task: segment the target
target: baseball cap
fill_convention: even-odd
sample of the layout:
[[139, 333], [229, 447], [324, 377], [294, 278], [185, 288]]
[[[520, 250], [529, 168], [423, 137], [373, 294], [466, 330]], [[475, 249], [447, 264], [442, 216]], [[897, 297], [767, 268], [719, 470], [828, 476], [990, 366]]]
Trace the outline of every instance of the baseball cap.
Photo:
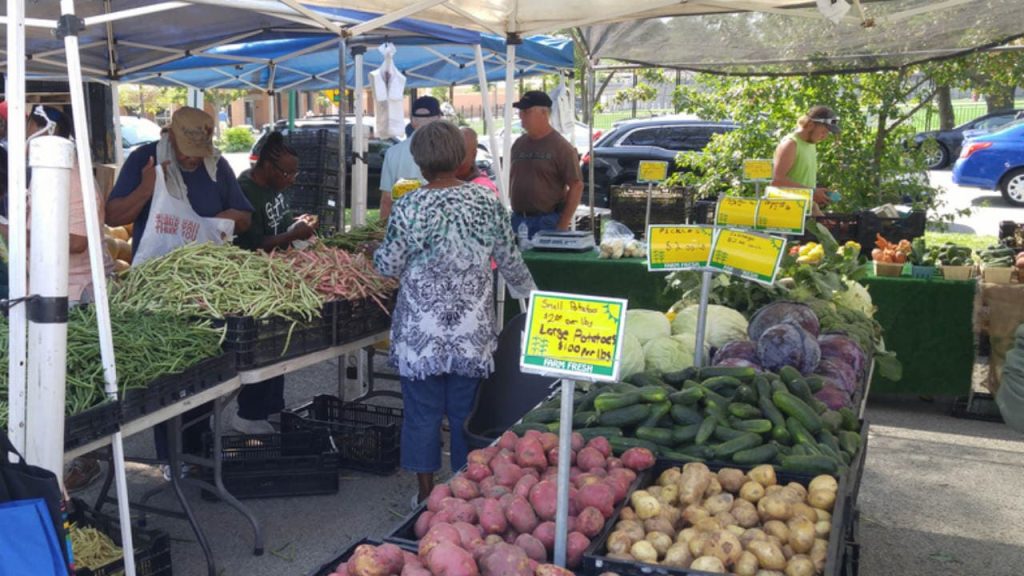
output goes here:
[[839, 117], [831, 108], [822, 105], [818, 105], [811, 108], [808, 112], [807, 116], [813, 121], [819, 123], [824, 124], [831, 133], [836, 134], [840, 132]]
[[212, 143], [214, 128], [214, 122], [211, 116], [202, 110], [191, 107], [182, 107], [175, 111], [171, 118], [170, 129], [175, 139], [175, 143], [181, 154], [192, 157], [211, 157], [216, 153]]
[[431, 96], [423, 96], [418, 98], [413, 102], [412, 109], [412, 116], [421, 118], [441, 116], [442, 114], [439, 101], [435, 98]]
[[550, 97], [544, 91], [527, 91], [522, 96], [519, 101], [513, 103], [513, 107], [522, 110], [537, 106], [551, 108], [553, 103]]

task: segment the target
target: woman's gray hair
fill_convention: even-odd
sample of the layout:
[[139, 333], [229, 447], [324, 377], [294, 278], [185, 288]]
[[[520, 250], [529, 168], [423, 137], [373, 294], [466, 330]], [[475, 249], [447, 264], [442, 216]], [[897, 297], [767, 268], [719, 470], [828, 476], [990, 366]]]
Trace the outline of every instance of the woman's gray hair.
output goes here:
[[454, 172], [462, 162], [465, 157], [465, 148], [464, 139], [460, 131], [453, 123], [446, 121], [436, 121], [419, 128], [413, 133], [410, 148], [414, 160], [427, 180], [440, 173], [447, 172]]

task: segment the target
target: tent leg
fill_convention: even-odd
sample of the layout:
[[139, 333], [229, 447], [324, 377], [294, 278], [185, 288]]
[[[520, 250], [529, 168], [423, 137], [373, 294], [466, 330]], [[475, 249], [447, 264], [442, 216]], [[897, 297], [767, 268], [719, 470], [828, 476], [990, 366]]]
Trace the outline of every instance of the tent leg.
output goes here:
[[344, 38], [339, 38], [338, 50], [339, 64], [338, 72], [339, 84], [339, 104], [338, 108], [339, 128], [339, 175], [337, 204], [338, 214], [338, 232], [345, 232], [346, 219], [345, 215], [346, 203], [345, 193], [347, 176], [346, 129], [347, 100], [346, 96], [347, 76], [347, 68], [346, 45]]
[[363, 159], [365, 152], [365, 141], [363, 124], [364, 110], [363, 91], [364, 93], [363, 74], [364, 54], [366, 50], [365, 46], [353, 46], [351, 50], [353, 57], [355, 70], [354, 95], [355, 93], [354, 110], [353, 147], [352, 202], [352, 217], [353, 225], [360, 226], [366, 224], [367, 210], [367, 188], [366, 165]]
[[519, 41], [517, 37], [511, 35], [507, 38], [506, 55], [506, 68], [504, 114], [504, 135], [503, 154], [502, 171], [502, 177], [505, 189], [510, 191], [510, 176], [512, 136], [511, 132], [512, 122], [512, 104], [515, 99], [515, 71], [516, 45]]
[[588, 156], [591, 160], [588, 164], [588, 190], [589, 198], [591, 223], [595, 233], [595, 241], [600, 242], [600, 231], [597, 226], [595, 212], [595, 171], [594, 166], [595, 162], [594, 153], [594, 119], [596, 79], [596, 72], [591, 63], [588, 59], [586, 68], [587, 80], [588, 83], [586, 92], [589, 100], [583, 104], [587, 106], [588, 130], [588, 143], [589, 151]]
[[478, 80], [480, 86], [481, 102], [483, 110], [483, 119], [485, 127], [485, 131], [489, 137], [492, 160], [502, 203], [507, 207], [509, 206], [509, 194], [502, 177], [504, 163], [498, 151], [498, 141], [494, 126], [494, 119], [491, 115], [491, 110], [489, 96], [489, 88], [480, 45], [474, 45], [474, 51]]

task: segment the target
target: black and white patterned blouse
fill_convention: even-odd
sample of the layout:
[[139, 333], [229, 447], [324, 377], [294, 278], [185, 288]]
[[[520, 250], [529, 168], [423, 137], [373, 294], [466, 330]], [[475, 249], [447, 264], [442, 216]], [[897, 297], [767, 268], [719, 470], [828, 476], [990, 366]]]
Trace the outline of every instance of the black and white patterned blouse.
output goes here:
[[392, 318], [390, 363], [403, 377], [419, 379], [432, 375], [453, 373], [469, 377], [485, 377], [493, 371], [493, 353], [496, 347], [494, 293], [491, 264], [492, 257], [514, 297], [525, 297], [536, 286], [516, 246], [508, 213], [490, 190], [474, 183], [447, 188], [421, 188], [400, 198], [393, 206], [385, 240], [375, 253], [374, 264], [383, 275], [399, 278], [398, 301]]

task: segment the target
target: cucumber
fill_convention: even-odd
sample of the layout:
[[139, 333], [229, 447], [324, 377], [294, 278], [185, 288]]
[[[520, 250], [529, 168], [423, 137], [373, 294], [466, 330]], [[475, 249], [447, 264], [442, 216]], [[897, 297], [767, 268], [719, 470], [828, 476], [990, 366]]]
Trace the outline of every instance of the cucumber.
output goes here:
[[703, 459], [709, 459], [713, 457], [709, 446], [703, 445], [692, 445], [676, 449], [675, 451], [679, 452]]
[[723, 441], [731, 440], [747, 433], [721, 424], [717, 424], [712, 436], [717, 439]]
[[747, 432], [752, 432], [758, 434], [763, 434], [771, 432], [773, 425], [771, 421], [767, 419], [749, 419], [747, 420], [735, 420], [731, 421], [732, 427], [737, 430]]
[[601, 413], [598, 421], [603, 426], [626, 427], [636, 425], [644, 421], [649, 415], [651, 408], [650, 404], [632, 404], [632, 405]]
[[734, 397], [734, 401], [755, 405], [757, 404], [759, 397], [758, 393], [752, 384], [743, 384], [737, 388], [736, 393]]
[[785, 391], [777, 391], [772, 394], [773, 402], [780, 411], [788, 416], [795, 418], [811, 433], [816, 433], [822, 429], [822, 423], [818, 414], [805, 403], [795, 396]]
[[597, 411], [601, 413], [619, 409], [639, 403], [642, 399], [640, 393], [635, 392], [620, 393], [608, 392], [600, 394], [594, 399], [594, 406]]
[[700, 384], [697, 380], [689, 379], [684, 382], [681, 389], [684, 390], [700, 386]]
[[713, 418], [707, 418], [701, 423], [694, 441], [698, 445], [702, 445], [710, 438], [716, 427], [716, 420]]
[[510, 427], [509, 430], [521, 436], [528, 430], [535, 430], [543, 432], [547, 432], [548, 430], [544, 424], [536, 423], [537, 422], [529, 423], [521, 422]]
[[699, 387], [691, 387], [669, 394], [668, 398], [673, 404], [692, 405], [696, 404], [704, 395], [703, 389]]
[[727, 409], [730, 414], [740, 419], [749, 419], [760, 418], [762, 415], [761, 410], [754, 406], [741, 402], [734, 402], [729, 404]]
[[842, 429], [854, 432], [858, 432], [860, 428], [858, 420], [856, 415], [852, 409], [847, 407], [839, 409], [839, 412], [842, 417]]
[[704, 393], [705, 405], [710, 408], [716, 408], [722, 411], [726, 410], [730, 400], [718, 393], [712, 390], [702, 386], [702, 389]]
[[672, 405], [668, 400], [658, 403], [650, 404], [650, 411], [648, 416], [641, 424], [641, 426], [652, 427], [658, 426], [659, 422], [664, 416], [668, 415]]
[[669, 429], [641, 426], [636, 428], [635, 435], [637, 438], [655, 443], [660, 445], [669, 446], [674, 445], [673, 436], [673, 431]]
[[664, 428], [671, 428], [675, 423], [670, 414], [666, 413], [659, 419], [655, 427]]
[[659, 458], [679, 462], [703, 462], [704, 458], [677, 451], [667, 450], [663, 449], [659, 451]]
[[786, 471], [813, 475], [822, 474], [836, 474], [838, 469], [837, 464], [833, 459], [823, 456], [795, 455], [781, 457], [780, 461], [782, 469]]
[[764, 416], [771, 421], [774, 427], [785, 427], [785, 417], [772, 402], [770, 395], [761, 397], [758, 404]]
[[786, 382], [787, 387], [791, 393], [805, 402], [810, 403], [814, 399], [807, 384], [803, 378], [795, 378]]
[[818, 445], [819, 449], [827, 455], [841, 461], [840, 451], [841, 452], [837, 439], [830, 433], [823, 430], [817, 434]]
[[779, 448], [774, 444], [769, 443], [756, 447], [742, 450], [735, 452], [732, 456], [732, 462], [743, 465], [754, 465], [772, 462], [779, 453]]
[[529, 412], [522, 417], [522, 423], [538, 423], [545, 424], [558, 421], [560, 418], [560, 409], [556, 408], [538, 408]]
[[813, 446], [815, 446], [817, 443], [813, 435], [803, 425], [800, 421], [793, 417], [789, 417], [787, 420], [787, 429], [796, 443]]
[[639, 387], [660, 386], [664, 386], [665, 384], [660, 378], [652, 374], [641, 372], [625, 378], [625, 381]]
[[593, 438], [598, 437], [604, 437], [608, 438], [613, 437], [618, 437], [623, 435], [622, 429], [615, 427], [594, 427], [574, 431], [578, 432], [587, 442]]
[[589, 391], [582, 395], [582, 400], [574, 410], [586, 412], [594, 410], [594, 401], [598, 395], [602, 393], [606, 387], [594, 384]]
[[699, 373], [698, 369], [694, 367], [689, 367], [679, 371], [667, 372], [662, 374], [662, 379], [664, 382], [677, 388], [683, 385], [687, 380], [691, 380], [698, 377]]
[[773, 440], [783, 445], [788, 446], [793, 444], [793, 438], [791, 434], [788, 430], [785, 425], [780, 426], [773, 426], [771, 433]]
[[672, 435], [674, 445], [685, 444], [692, 444], [700, 428], [700, 424], [688, 424], [690, 425], [676, 426], [672, 427]]
[[825, 429], [833, 433], [838, 432], [842, 424], [842, 416], [837, 411], [827, 410], [821, 417], [824, 428]]
[[573, 415], [573, 428], [584, 428], [592, 425], [598, 423], [599, 414], [595, 411], [576, 411]]
[[722, 458], [730, 456], [736, 452], [742, 450], [747, 450], [759, 446], [763, 443], [761, 438], [758, 434], [744, 432], [739, 436], [711, 447], [715, 458]]
[[776, 392], [781, 391], [788, 392], [788, 389], [784, 382], [780, 379], [776, 379], [771, 382], [772, 395]]
[[769, 398], [770, 399], [772, 391], [770, 381], [763, 375], [759, 374], [752, 383], [758, 395], [759, 399]]
[[637, 438], [631, 438], [623, 436], [615, 436], [607, 438], [615, 455], [619, 455], [629, 449], [636, 447], [646, 448], [656, 455], [658, 454], [660, 449], [657, 444]]
[[677, 404], [673, 404], [670, 409], [670, 413], [674, 421], [679, 424], [700, 424], [704, 419], [700, 412], [691, 407]]
[[828, 407], [824, 402], [812, 397], [809, 401], [806, 402], [808, 406], [812, 408], [819, 416], [823, 414], [830, 409]]
[[704, 387], [716, 391], [721, 388], [729, 388], [734, 389], [739, 387], [743, 383], [740, 380], [731, 376], [714, 376], [714, 377], [703, 379], [701, 383]]
[[823, 388], [824, 384], [824, 380], [821, 376], [815, 375], [808, 375], [803, 378], [805, 383], [806, 383], [812, 394], [819, 392]]
[[793, 367], [788, 365], [778, 369], [778, 374], [782, 379], [784, 383], [788, 386], [791, 382], [802, 378], [800, 371]]
[[748, 382], [753, 380], [758, 373], [751, 367], [712, 366], [706, 367], [700, 369], [699, 373], [701, 381], [711, 378], [721, 376], [728, 376], [739, 380]]
[[545, 424], [547, 431], [556, 434], [560, 433], [560, 422], [556, 421]]
[[860, 448], [861, 440], [860, 434], [846, 430], [842, 430], [838, 432], [838, 439], [841, 450], [851, 455], [852, 456], [856, 454]]
[[640, 388], [637, 392], [640, 394], [642, 401], [650, 403], [657, 403], [666, 402], [668, 399], [668, 395], [670, 390], [663, 385], [654, 385]]

